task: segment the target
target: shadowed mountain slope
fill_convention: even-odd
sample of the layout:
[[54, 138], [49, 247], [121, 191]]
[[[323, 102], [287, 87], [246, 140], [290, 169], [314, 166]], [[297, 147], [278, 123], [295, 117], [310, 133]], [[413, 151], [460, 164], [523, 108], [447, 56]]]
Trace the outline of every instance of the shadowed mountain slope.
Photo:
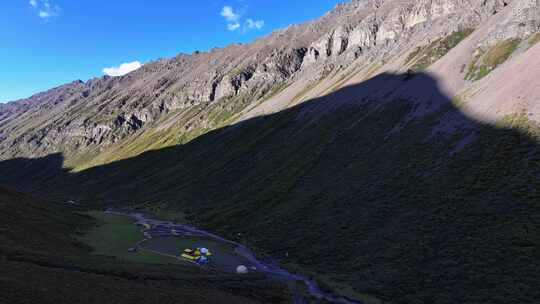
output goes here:
[[[367, 299], [366, 293], [389, 303], [535, 303], [540, 296], [537, 287], [540, 280], [540, 83], [540, 3], [536, 0], [353, 0], [336, 8], [318, 20], [281, 29], [252, 43], [156, 60], [125, 76], [73, 82], [19, 101], [0, 105], [0, 183], [57, 203], [75, 200], [83, 208], [93, 209], [108, 206], [130, 206], [187, 215], [194, 224], [240, 242], [277, 260], [290, 269], [315, 276], [322, 286], [352, 298]], [[7, 204], [3, 253], [11, 268], [1, 284], [23, 292], [50, 275], [50, 269], [32, 268], [36, 282], [22, 280], [20, 268], [39, 257], [39, 265], [78, 263], [76, 267], [117, 274], [118, 270], [69, 240], [63, 233], [93, 223], [67, 210], [50, 212], [47, 203], [20, 204], [17, 192]], [[205, 300], [190, 290], [191, 286], [204, 286], [210, 298], [231, 297], [232, 301], [286, 302], [287, 298], [280, 286], [263, 287], [269, 283], [258, 276], [249, 286], [222, 276], [219, 284], [191, 270], [129, 265], [115, 297], [133, 288], [132, 273], [142, 270], [154, 279], [187, 271], [194, 281], [178, 276], [179, 286], [159, 281], [153, 288], [165, 290], [164, 301], [184, 293], [199, 303]], [[44, 228], [43, 238], [20, 236], [31, 233], [36, 225]], [[48, 243], [67, 251], [39, 251]], [[134, 292], [121, 299], [132, 300], [140, 295]], [[100, 296], [101, 285], [91, 285]]]
[[[485, 303], [532, 302], [540, 296], [536, 287], [540, 279], [540, 237], [540, 171], [539, 126], [520, 113], [505, 116], [494, 124], [480, 123], [461, 111], [458, 104], [441, 91], [437, 80], [427, 73], [400, 75], [382, 74], [274, 114], [254, 118], [203, 135], [185, 144], [144, 153], [136, 157], [77, 172], [69, 172], [62, 168], [63, 158], [60, 153], [39, 159], [14, 159], [1, 162], [2, 182], [16, 184], [26, 190], [49, 195], [58, 199], [76, 199], [92, 206], [115, 205], [132, 205], [150, 202], [152, 206], [187, 213], [192, 222], [232, 238], [242, 234], [242, 242], [276, 258], [292, 269], [310, 273], [331, 288], [339, 290], [352, 297], [370, 294], [392, 303], [441, 302]], [[390, 85], [397, 89], [417, 88], [438, 102], [427, 111], [418, 111], [426, 106], [426, 102], [374, 95], [377, 89]]]

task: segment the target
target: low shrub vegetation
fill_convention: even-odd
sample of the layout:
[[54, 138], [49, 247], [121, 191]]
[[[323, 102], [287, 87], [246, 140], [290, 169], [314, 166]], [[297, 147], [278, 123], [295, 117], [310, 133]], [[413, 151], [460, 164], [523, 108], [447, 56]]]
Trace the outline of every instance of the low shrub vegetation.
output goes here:
[[483, 78], [500, 65], [504, 63], [514, 52], [519, 46], [522, 40], [518, 38], [513, 38], [499, 42], [491, 47], [487, 51], [477, 50], [477, 52], [470, 64], [469, 63], [468, 71], [465, 77], [466, 80], [475, 81], [479, 80]]
[[411, 53], [409, 55], [406, 61], [407, 64], [414, 62], [411, 68], [412, 71], [417, 72], [423, 71], [446, 54], [474, 31], [474, 29], [466, 29], [454, 32], [446, 37], [438, 39], [426, 46], [417, 48]]

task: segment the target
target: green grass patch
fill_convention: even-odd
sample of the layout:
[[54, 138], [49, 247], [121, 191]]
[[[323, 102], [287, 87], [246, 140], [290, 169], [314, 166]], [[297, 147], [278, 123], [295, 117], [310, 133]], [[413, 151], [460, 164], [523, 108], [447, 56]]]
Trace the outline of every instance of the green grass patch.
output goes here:
[[98, 226], [93, 229], [86, 235], [79, 237], [79, 240], [93, 248], [92, 254], [99, 255], [113, 256], [123, 261], [143, 263], [157, 264], [178, 263], [175, 259], [144, 251], [129, 253], [128, 249], [134, 247], [137, 243], [143, 239], [143, 235], [130, 218], [122, 216], [106, 214], [98, 211], [86, 213], [95, 218], [98, 222]]
[[418, 47], [410, 54], [406, 60], [406, 64], [413, 63], [411, 69], [415, 72], [419, 72], [424, 70], [448, 53], [453, 48], [472, 33], [475, 29], [466, 29], [461, 31], [457, 31], [443, 38], [437, 40], [426, 46]]
[[522, 39], [515, 38], [504, 40], [499, 42], [484, 52], [479, 50], [469, 65], [467, 73], [465, 77], [466, 80], [476, 81], [481, 79], [486, 76], [497, 67], [505, 62], [519, 46]]
[[517, 130], [540, 143], [540, 124], [534, 121], [529, 120], [525, 112], [515, 113], [517, 114], [508, 115], [504, 117], [497, 122], [497, 126], [501, 128], [505, 128]]
[[486, 65], [493, 66], [497, 66], [505, 62], [516, 49], [520, 45], [521, 40], [516, 38], [514, 39], [510, 39], [502, 41], [498, 43], [487, 52], [483, 60]]
[[540, 32], [538, 32], [536, 33], [531, 35], [528, 40], [528, 44], [529, 44], [528, 48], [530, 48], [534, 46], [535, 45], [540, 42]]
[[460, 96], [456, 96], [451, 100], [451, 104], [455, 106], [457, 108], [459, 108], [465, 104], [464, 98]]

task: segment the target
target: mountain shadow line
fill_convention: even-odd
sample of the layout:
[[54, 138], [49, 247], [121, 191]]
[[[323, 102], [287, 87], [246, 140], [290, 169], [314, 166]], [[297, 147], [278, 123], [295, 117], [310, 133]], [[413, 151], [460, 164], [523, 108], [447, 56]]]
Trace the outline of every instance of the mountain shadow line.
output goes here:
[[[240, 123], [209, 132], [185, 144], [146, 152], [138, 156], [76, 172], [63, 169], [63, 155], [59, 153], [36, 159], [12, 159], [0, 163], [0, 182], [58, 201], [72, 199], [92, 207], [151, 203], [169, 211], [184, 212], [196, 224], [231, 238], [243, 234], [242, 242], [281, 261], [286, 266], [324, 275], [323, 282], [334, 288], [340, 284], [353, 287], [355, 292], [369, 294], [393, 303], [489, 303], [532, 302], [540, 297], [537, 287], [540, 277], [540, 160], [538, 128], [520, 115], [506, 117], [496, 126], [476, 121], [465, 114], [440, 90], [436, 79], [427, 74], [407, 75], [382, 74], [274, 114], [249, 119]], [[393, 92], [406, 92], [411, 98], [395, 98]]]

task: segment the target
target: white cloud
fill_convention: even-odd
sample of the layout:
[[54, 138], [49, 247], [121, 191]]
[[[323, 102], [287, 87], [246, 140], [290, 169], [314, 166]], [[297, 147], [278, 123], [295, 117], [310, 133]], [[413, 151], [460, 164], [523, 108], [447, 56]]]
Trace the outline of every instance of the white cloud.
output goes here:
[[43, 19], [47, 19], [51, 17], [52, 17], [50, 12], [42, 10], [40, 10], [38, 14], [39, 17]]
[[30, 0], [29, 3], [31, 7], [37, 11], [37, 15], [42, 19], [46, 21], [48, 21], [51, 17], [55, 17], [59, 15], [60, 11], [60, 7], [57, 5], [53, 5], [50, 0]]
[[138, 61], [133, 61], [135, 62], [126, 63], [122, 63], [121, 65], [114, 67], [105, 68], [101, 71], [105, 74], [109, 76], [122, 76], [135, 70], [136, 70], [142, 66], [142, 64]]
[[230, 31], [234, 31], [241, 27], [240, 26], [239, 19], [240, 21], [241, 15], [238, 13], [234, 12], [233, 8], [229, 6], [224, 6], [221, 12], [221, 16], [224, 17], [227, 22], [227, 29]]
[[254, 20], [250, 18], [246, 19], [246, 21], [242, 23], [242, 14], [235, 10], [230, 6], [224, 6], [219, 14], [227, 21], [227, 30], [231, 31], [235, 31], [241, 28], [241, 24], [243, 24], [241, 33], [244, 33], [249, 30], [254, 29], [260, 29], [264, 27], [264, 20]]
[[240, 14], [234, 12], [233, 8], [229, 6], [224, 6], [221, 12], [221, 16], [223, 16], [227, 21], [232, 22], [237, 22], [240, 18]]
[[246, 21], [246, 25], [248, 29], [261, 29], [264, 25], [264, 20], [259, 20], [255, 21], [251, 19], [247, 19]]
[[232, 23], [228, 23], [227, 25], [227, 29], [230, 31], [234, 31], [240, 27], [240, 23], [236, 22]]

